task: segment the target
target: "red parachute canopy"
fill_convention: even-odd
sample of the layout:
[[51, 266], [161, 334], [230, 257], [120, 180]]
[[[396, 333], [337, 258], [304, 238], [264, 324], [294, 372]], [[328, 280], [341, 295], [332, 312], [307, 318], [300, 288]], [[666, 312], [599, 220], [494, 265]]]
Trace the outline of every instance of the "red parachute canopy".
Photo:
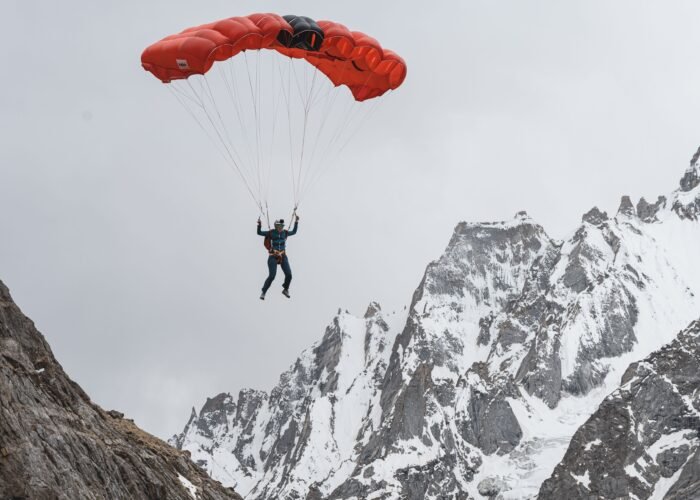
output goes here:
[[374, 39], [360, 32], [349, 31], [344, 25], [331, 21], [320, 21], [316, 23], [307, 18], [300, 18], [312, 22], [315, 31], [304, 31], [323, 40], [319, 47], [314, 47], [314, 38], [310, 38], [310, 46], [293, 45], [289, 42], [299, 34], [292, 15], [284, 17], [270, 13], [228, 18], [212, 23], [187, 29], [180, 33], [169, 36], [145, 49], [141, 58], [143, 67], [165, 83], [207, 73], [216, 61], [224, 61], [246, 50], [270, 49], [293, 58], [304, 59], [326, 75], [335, 86], [346, 85], [358, 102], [383, 95], [386, 91], [395, 89], [401, 85], [406, 75], [406, 66], [404, 60], [392, 51], [385, 49]]

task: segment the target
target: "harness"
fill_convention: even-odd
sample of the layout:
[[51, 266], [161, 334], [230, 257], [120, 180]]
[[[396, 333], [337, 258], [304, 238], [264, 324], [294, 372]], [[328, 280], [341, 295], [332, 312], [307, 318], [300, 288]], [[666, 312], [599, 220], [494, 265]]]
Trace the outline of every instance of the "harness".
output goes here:
[[[286, 250], [278, 250], [274, 248], [273, 244], [273, 240], [269, 233], [273, 232], [271, 230], [265, 238], [264, 244], [268, 251], [269, 255], [275, 257], [277, 264], [282, 264], [284, 258], [286, 254]], [[279, 234], [283, 235], [282, 241], [286, 241], [288, 234], [288, 230], [284, 230]]]
[[286, 250], [271, 250], [270, 253], [271, 256], [275, 257], [277, 264], [281, 265], [283, 261], [286, 254]]

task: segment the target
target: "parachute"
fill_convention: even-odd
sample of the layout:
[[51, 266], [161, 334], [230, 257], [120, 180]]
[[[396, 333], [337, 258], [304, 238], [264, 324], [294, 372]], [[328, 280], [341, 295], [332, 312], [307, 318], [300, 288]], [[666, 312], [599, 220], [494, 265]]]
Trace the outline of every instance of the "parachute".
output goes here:
[[240, 17], [234, 17], [187, 29], [153, 44], [145, 49], [141, 58], [143, 68], [163, 82], [212, 141], [230, 166], [238, 173], [255, 204], [269, 220], [270, 180], [280, 178], [275, 168], [282, 163], [288, 164], [294, 210], [332, 162], [364, 124], [375, 109], [380, 97], [399, 87], [406, 77], [406, 64], [400, 56], [384, 48], [373, 38], [332, 21], [315, 21], [309, 17], [258, 13]]

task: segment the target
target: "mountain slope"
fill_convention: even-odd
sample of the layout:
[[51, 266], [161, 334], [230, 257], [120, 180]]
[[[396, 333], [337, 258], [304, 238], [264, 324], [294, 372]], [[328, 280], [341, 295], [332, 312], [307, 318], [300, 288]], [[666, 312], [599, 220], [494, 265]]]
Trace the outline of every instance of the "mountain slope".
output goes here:
[[44, 338], [14, 303], [5, 285], [0, 281], [0, 498], [25, 499], [114, 499], [119, 498], [184, 499], [241, 499], [236, 493], [210, 478], [190, 461], [188, 456], [141, 430], [116, 411], [106, 412], [92, 402], [79, 386], [70, 380], [54, 357]]
[[301, 356], [270, 393], [244, 391], [237, 402], [226, 394], [207, 404], [172, 442], [189, 451], [215, 477], [247, 494], [250, 498], [421, 499], [484, 497], [533, 498], [565, 453], [572, 436], [610, 392], [617, 388], [626, 367], [673, 340], [675, 333], [697, 317], [700, 310], [700, 269], [696, 264], [696, 250], [700, 245], [700, 167], [695, 155], [677, 190], [652, 204], [640, 199], [636, 207], [624, 196], [614, 218], [595, 208], [584, 215], [580, 226], [564, 242], [554, 241], [523, 212], [505, 223], [458, 224], [443, 255], [428, 266], [405, 314], [385, 317], [375, 304], [362, 319], [341, 312], [332, 322], [321, 341]]
[[596, 498], [611, 499], [634, 495], [637, 499], [664, 498], [671, 500], [700, 497], [700, 434], [700, 319], [680, 333], [677, 339], [644, 360], [630, 366], [623, 377], [621, 387], [606, 398], [589, 420], [577, 431], [562, 462], [557, 466], [551, 478], [543, 483], [539, 499], [582, 498], [592, 495]]
[[379, 389], [390, 351], [388, 344], [389, 322], [396, 321], [395, 315], [384, 316], [378, 304], [372, 303], [363, 318], [356, 318], [342, 311], [327, 328], [322, 341], [303, 353], [291, 368], [280, 377], [280, 383], [268, 395], [260, 391], [241, 391], [236, 402], [229, 394], [221, 394], [207, 401], [198, 416], [194, 411], [184, 432], [172, 441], [176, 446], [191, 451], [193, 459], [216, 477], [226, 478], [240, 490], [264, 498], [273, 498], [282, 491], [308, 490], [309, 480], [330, 482], [338, 475], [343, 479], [342, 464], [351, 465], [357, 436], [376, 426]]

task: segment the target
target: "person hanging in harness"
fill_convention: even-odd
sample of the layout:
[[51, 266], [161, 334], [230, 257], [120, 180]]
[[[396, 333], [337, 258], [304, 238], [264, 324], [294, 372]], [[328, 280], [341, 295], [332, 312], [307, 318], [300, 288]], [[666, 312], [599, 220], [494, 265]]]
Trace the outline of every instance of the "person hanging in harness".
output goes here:
[[292, 278], [292, 274], [288, 258], [286, 254], [286, 243], [287, 237], [295, 235], [298, 228], [299, 216], [295, 215], [294, 228], [290, 231], [284, 229], [284, 220], [282, 219], [275, 221], [273, 229], [266, 231], [262, 231], [261, 226], [261, 219], [257, 220], [257, 234], [265, 237], [265, 246], [269, 251], [268, 264], [269, 275], [264, 283], [260, 299], [264, 301], [266, 293], [276, 276], [277, 266], [280, 265], [285, 276], [282, 293], [288, 298], [290, 298], [289, 288]]

